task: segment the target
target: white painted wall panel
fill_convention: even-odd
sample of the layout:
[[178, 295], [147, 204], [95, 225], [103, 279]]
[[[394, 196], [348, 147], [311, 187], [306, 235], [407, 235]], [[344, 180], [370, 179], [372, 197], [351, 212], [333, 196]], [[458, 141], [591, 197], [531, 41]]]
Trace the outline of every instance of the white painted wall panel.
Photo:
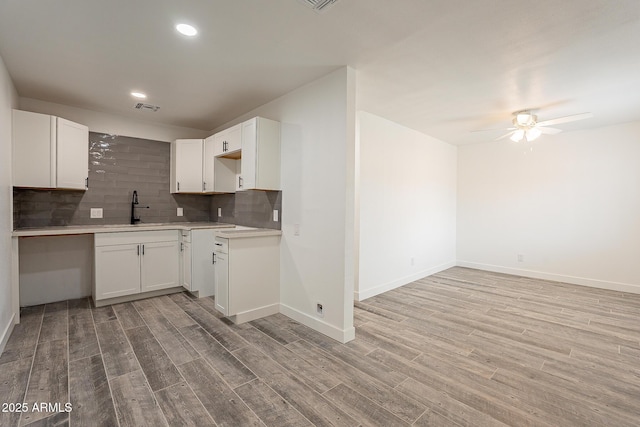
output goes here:
[[[542, 137], [532, 144], [517, 144], [507, 141], [459, 147], [459, 171], [457, 259], [461, 265], [600, 287], [640, 292], [640, 237], [640, 122]], [[522, 255], [524, 261], [518, 262], [518, 254]]]
[[457, 148], [449, 144], [369, 113], [358, 112], [360, 153], [360, 247], [359, 280], [355, 298], [361, 300], [397, 287], [455, 265], [456, 215]]
[[72, 236], [57, 236], [26, 238], [21, 238], [19, 245], [20, 267], [20, 306], [29, 306], [90, 296], [92, 292], [93, 254], [93, 235], [76, 235]]
[[[355, 140], [354, 120], [348, 122], [355, 114], [355, 71], [345, 67], [258, 108], [217, 129], [217, 131], [256, 116], [260, 116], [281, 122], [281, 178], [283, 197], [283, 208], [280, 270], [281, 274], [281, 308], [285, 314], [339, 340], [347, 340], [353, 337], [353, 276], [345, 264], [355, 262], [351, 255], [346, 253], [347, 239], [354, 239], [354, 222], [346, 217], [353, 214], [353, 196], [347, 186], [353, 187], [354, 163], [346, 161], [348, 153], [354, 150]], [[316, 302], [322, 302], [325, 309], [324, 318], [315, 315]], [[299, 224], [299, 235], [295, 235], [296, 225]]]
[[13, 209], [12, 208], [11, 168], [12, 151], [11, 147], [12, 129], [12, 109], [18, 108], [18, 96], [3, 61], [0, 56], [0, 352], [2, 351], [12, 325], [12, 320], [14, 315], [12, 307], [12, 287], [11, 283], [12, 273], [12, 245], [11, 238]]

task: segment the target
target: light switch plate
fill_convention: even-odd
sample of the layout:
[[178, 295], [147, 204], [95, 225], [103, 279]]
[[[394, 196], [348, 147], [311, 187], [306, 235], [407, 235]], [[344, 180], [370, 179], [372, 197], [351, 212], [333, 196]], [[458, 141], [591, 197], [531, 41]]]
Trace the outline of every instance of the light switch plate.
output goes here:
[[177, 209], [177, 216], [180, 217], [184, 216], [184, 213], [183, 208], [179, 207]]
[[103, 218], [103, 208], [91, 208], [90, 211], [90, 218], [95, 219]]
[[217, 215], [218, 217], [222, 217], [222, 211], [221, 207], [218, 207], [217, 210]]
[[276, 209], [274, 209], [273, 212], [273, 220], [274, 222], [278, 222], [279, 218], [279, 211]]

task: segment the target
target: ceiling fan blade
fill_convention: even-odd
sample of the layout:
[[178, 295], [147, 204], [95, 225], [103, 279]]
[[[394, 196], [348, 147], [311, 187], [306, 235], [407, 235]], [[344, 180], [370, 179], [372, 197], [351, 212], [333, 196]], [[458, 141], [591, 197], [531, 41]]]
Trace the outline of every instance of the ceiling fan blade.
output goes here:
[[538, 129], [540, 130], [542, 134], [547, 134], [554, 135], [559, 133], [563, 131], [561, 129], [546, 127], [539, 127]]
[[514, 131], [510, 131], [510, 132], [499, 137], [494, 140], [495, 141], [501, 140], [505, 138], [509, 137], [515, 133], [515, 129]]
[[539, 126], [546, 126], [559, 124], [571, 122], [586, 119], [593, 117], [593, 113], [587, 112], [584, 113], [557, 118], [539, 122], [536, 124]]
[[508, 131], [516, 130], [516, 128], [511, 127], [509, 128], [497, 128], [485, 129], [473, 130], [470, 132], [482, 132], [493, 131], [497, 131], [510, 130]]

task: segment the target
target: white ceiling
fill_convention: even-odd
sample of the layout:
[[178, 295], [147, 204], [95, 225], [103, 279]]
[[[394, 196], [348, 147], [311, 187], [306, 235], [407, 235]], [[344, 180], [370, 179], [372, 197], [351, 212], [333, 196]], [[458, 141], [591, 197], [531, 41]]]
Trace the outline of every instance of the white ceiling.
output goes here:
[[[489, 141], [505, 132], [471, 133], [475, 129], [508, 127], [512, 111], [530, 108], [538, 109], [539, 120], [590, 111], [595, 118], [559, 126], [568, 131], [640, 119], [640, 0], [340, 0], [323, 13], [316, 13], [297, 0], [110, 0], [106, 1], [70, 0], [1, 0], [0, 5], [0, 53], [21, 96], [181, 126], [209, 130], [346, 64], [357, 70], [358, 107], [451, 143], [460, 144]], [[146, 91], [149, 103], [161, 106], [159, 113], [134, 110], [130, 90]], [[201, 31], [196, 39], [187, 39], [173, 30], [177, 22], [190, 22]]]

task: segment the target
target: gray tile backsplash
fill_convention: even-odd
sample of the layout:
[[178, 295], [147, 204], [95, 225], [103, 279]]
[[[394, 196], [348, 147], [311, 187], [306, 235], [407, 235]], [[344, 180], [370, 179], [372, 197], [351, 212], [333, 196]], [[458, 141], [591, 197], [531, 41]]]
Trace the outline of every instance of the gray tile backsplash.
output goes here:
[[[218, 221], [256, 227], [280, 229], [280, 222], [272, 222], [272, 209], [278, 209], [281, 215], [281, 191], [248, 191], [226, 195], [194, 195], [170, 194], [169, 184], [170, 176], [170, 143], [89, 132], [89, 189], [85, 191], [14, 189], [14, 228], [76, 225], [126, 224], [130, 222], [130, 212], [132, 193], [137, 189], [140, 206], [149, 206], [149, 209], [137, 209], [143, 223]], [[103, 219], [90, 219], [90, 208], [103, 208]], [[218, 219], [217, 206], [223, 207], [223, 217]], [[184, 216], [177, 217], [177, 207], [183, 207]]]
[[[211, 199], [211, 220], [252, 227], [276, 229], [281, 229], [282, 209], [282, 191], [247, 190], [233, 194], [227, 194], [213, 195]], [[273, 209], [279, 210], [279, 218], [277, 222], [273, 221]], [[222, 218], [217, 217], [218, 208], [222, 208]]]
[[[201, 195], [172, 195], [169, 190], [170, 170], [170, 143], [121, 136], [100, 134], [91, 132], [89, 136], [89, 190], [83, 191], [14, 189], [14, 228], [73, 225], [122, 224], [129, 223], [132, 192], [137, 189], [140, 206], [149, 206], [149, 209], [137, 209], [143, 223], [203, 221], [210, 221], [210, 197]], [[90, 219], [90, 208], [103, 208], [103, 219]], [[177, 217], [177, 207], [183, 207], [184, 217]]]

